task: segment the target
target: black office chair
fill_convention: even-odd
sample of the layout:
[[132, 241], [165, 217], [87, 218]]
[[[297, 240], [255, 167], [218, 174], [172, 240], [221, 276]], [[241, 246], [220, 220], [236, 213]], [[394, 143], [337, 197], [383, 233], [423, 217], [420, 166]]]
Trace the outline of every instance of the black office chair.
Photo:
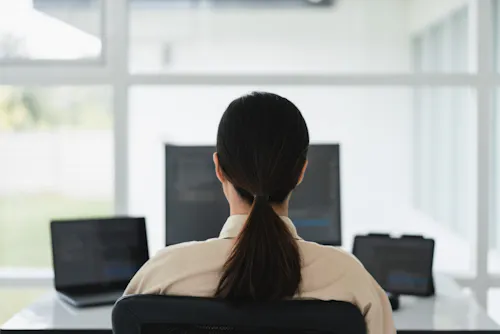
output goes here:
[[366, 334], [366, 326], [364, 318], [358, 308], [348, 302], [309, 300], [296, 300], [268, 303], [232, 303], [219, 299], [177, 296], [142, 295], [125, 296], [117, 302], [112, 312], [113, 334], [203, 334], [266, 333], [297, 334], [301, 333], [322, 334]]

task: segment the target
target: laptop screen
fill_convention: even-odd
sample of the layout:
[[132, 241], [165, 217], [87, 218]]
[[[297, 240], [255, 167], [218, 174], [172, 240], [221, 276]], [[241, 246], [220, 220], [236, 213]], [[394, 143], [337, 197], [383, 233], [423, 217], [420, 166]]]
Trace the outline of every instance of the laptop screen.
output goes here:
[[58, 290], [71, 288], [102, 287], [119, 285], [125, 287], [136, 272], [148, 259], [149, 255], [148, 250], [144, 218], [114, 218], [110, 219], [94, 219], [63, 221], [52, 221], [51, 226], [52, 248], [55, 281], [55, 285]]

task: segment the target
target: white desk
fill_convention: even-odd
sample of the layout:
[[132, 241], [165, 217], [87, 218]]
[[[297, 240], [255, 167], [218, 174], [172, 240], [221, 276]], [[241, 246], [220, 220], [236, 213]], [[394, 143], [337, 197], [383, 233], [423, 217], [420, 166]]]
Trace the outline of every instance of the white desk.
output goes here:
[[[394, 318], [398, 331], [451, 331], [455, 330], [470, 331], [492, 331], [500, 333], [500, 326], [492, 320], [473, 298], [462, 293], [461, 289], [454, 280], [442, 275], [436, 275], [435, 281], [437, 296], [430, 298], [402, 297], [400, 310], [394, 312]], [[112, 307], [99, 307], [80, 310], [72, 308], [59, 300], [55, 293], [50, 293], [17, 314], [6, 323], [0, 327], [0, 331], [6, 334], [11, 331], [30, 331], [34, 330], [49, 331], [84, 332], [98, 330], [109, 331], [111, 327], [111, 313]]]

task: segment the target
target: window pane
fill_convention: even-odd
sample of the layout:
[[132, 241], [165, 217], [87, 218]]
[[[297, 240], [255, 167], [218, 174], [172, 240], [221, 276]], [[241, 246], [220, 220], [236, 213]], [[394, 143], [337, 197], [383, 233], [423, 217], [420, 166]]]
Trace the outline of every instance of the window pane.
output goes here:
[[113, 214], [113, 140], [111, 102], [111, 90], [107, 87], [57, 87], [49, 88], [0, 86], [0, 266], [13, 266], [47, 267], [51, 264], [49, 233], [50, 219], [86, 216], [99, 216]]
[[493, 134], [494, 142], [492, 151], [493, 171], [492, 175], [493, 179], [493, 183], [492, 218], [489, 234], [489, 238], [490, 248], [488, 262], [489, 271], [493, 273], [500, 273], [500, 207], [498, 204], [500, 200], [500, 89], [497, 89], [497, 93], [495, 99]]
[[[130, 18], [130, 70], [134, 73], [164, 72], [171, 73], [319, 73], [406, 73], [414, 71], [413, 62], [412, 40], [429, 35], [432, 30], [438, 29], [447, 32], [446, 50], [442, 55], [446, 64], [456, 64], [455, 58], [467, 59], [469, 50], [467, 5], [465, 1], [453, 1], [443, 5], [439, 1], [417, 0], [406, 1], [396, 0], [360, 0], [338, 1], [276, 0], [259, 1], [253, 0], [177, 0], [167, 1], [129, 0], [131, 5]], [[423, 69], [430, 71], [470, 71], [467, 65], [450, 68]], [[424, 53], [433, 52], [425, 48]], [[462, 14], [457, 18], [457, 11]]]
[[494, 21], [493, 19], [495, 31], [493, 35], [495, 47], [495, 56], [497, 71], [500, 69], [500, 15], [500, 1], [498, 0], [494, 0], [493, 3], [493, 15]]
[[48, 289], [38, 288], [28, 288], [25, 287], [21, 288], [0, 288], [0, 325], [5, 323], [8, 320], [15, 314], [33, 302], [44, 294], [47, 293]]
[[[471, 54], [476, 50], [470, 50], [470, 45], [476, 45], [469, 42], [471, 31], [470, 26], [474, 24], [472, 20], [469, 20], [469, 12], [468, 7], [464, 6], [464, 7], [455, 12], [450, 18], [450, 20], [446, 26], [448, 39], [448, 44], [446, 45], [448, 52], [448, 58], [445, 59], [448, 63], [447, 71], [452, 72], [456, 71], [459, 72], [465, 72], [476, 66], [473, 64]], [[474, 35], [471, 39], [475, 39]]]
[[[476, 197], [477, 175], [476, 145], [477, 141], [476, 121], [477, 115], [471, 90], [464, 88], [431, 88], [425, 87], [415, 90], [413, 133], [414, 139], [414, 203], [416, 208], [429, 219], [433, 221], [454, 240], [448, 247], [450, 252], [454, 252], [464, 247], [468, 248], [475, 247], [475, 230], [476, 215], [477, 203]], [[458, 265], [449, 260], [454, 255], [450, 254], [446, 265], [449, 269], [466, 272], [475, 266], [473, 255], [469, 252], [461, 257], [462, 264]], [[442, 246], [437, 242], [438, 249]]]
[[1, 0], [0, 5], [0, 60], [17, 59], [29, 59], [33, 60], [42, 59], [63, 60], [86, 59], [94, 59], [100, 57], [101, 53], [102, 19], [101, 4], [102, 0], [80, 0], [68, 1], [46, 0]]
[[490, 288], [488, 292], [488, 303], [487, 308], [489, 316], [495, 321], [500, 324], [500, 288]]
[[[437, 239], [436, 269], [440, 271], [470, 273], [474, 271], [474, 234], [476, 218], [473, 213], [475, 202], [474, 190], [475, 186], [474, 151], [476, 139], [474, 135], [474, 111], [469, 104], [473, 94], [469, 89], [461, 88], [447, 90], [443, 88], [426, 89], [433, 96], [445, 91], [441, 105], [448, 105], [448, 110], [440, 114], [434, 100], [425, 102], [427, 114], [415, 109], [412, 89], [403, 87], [369, 88], [351, 88], [312, 86], [294, 87], [271, 86], [247, 87], [170, 86], [165, 87], [132, 87], [130, 103], [130, 206], [132, 214], [145, 215], [148, 219], [151, 247], [157, 251], [164, 243], [164, 216], [164, 143], [197, 144], [214, 144], [219, 120], [228, 103], [237, 96], [253, 90], [266, 90], [281, 94], [291, 99], [301, 109], [308, 124], [312, 142], [337, 142], [341, 144], [343, 244], [350, 251], [354, 234], [367, 232], [416, 233]], [[464, 104], [460, 121], [448, 123], [457, 95], [464, 97], [455, 102]], [[413, 128], [417, 112], [422, 112], [420, 129]], [[456, 191], [471, 191], [470, 197], [454, 197]], [[447, 172], [454, 176], [432, 184], [437, 179]], [[425, 189], [415, 189], [417, 175]], [[430, 160], [440, 155], [439, 163], [433, 164]], [[458, 189], [452, 188], [455, 181], [459, 182]], [[452, 153], [442, 154], [449, 149]], [[440, 143], [435, 149], [433, 143]], [[437, 201], [436, 207], [430, 204]]]

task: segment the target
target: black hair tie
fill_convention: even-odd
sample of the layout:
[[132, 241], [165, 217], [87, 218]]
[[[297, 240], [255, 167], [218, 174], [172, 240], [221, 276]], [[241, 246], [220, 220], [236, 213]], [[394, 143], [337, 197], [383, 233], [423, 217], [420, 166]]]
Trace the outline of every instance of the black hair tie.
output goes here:
[[270, 196], [265, 194], [256, 194], [255, 196], [254, 194], [254, 199], [257, 200], [261, 200], [268, 201], [270, 200]]

